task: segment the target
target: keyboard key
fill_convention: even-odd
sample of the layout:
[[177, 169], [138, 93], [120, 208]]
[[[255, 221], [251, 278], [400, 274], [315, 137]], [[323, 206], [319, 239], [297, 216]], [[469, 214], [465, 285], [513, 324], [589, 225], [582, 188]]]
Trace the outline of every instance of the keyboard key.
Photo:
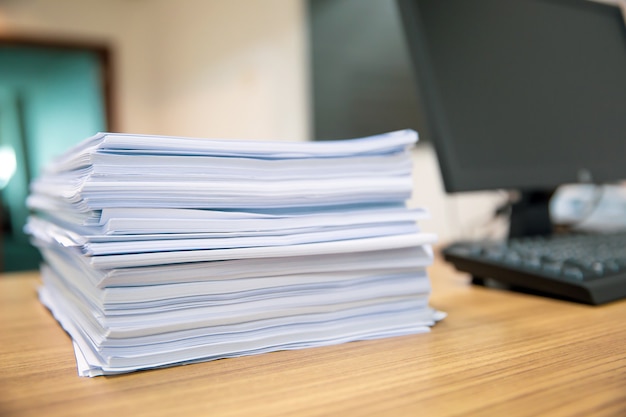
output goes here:
[[584, 275], [583, 271], [579, 268], [572, 266], [565, 266], [563, 269], [563, 275], [564, 277], [576, 280], [582, 280], [584, 279]]

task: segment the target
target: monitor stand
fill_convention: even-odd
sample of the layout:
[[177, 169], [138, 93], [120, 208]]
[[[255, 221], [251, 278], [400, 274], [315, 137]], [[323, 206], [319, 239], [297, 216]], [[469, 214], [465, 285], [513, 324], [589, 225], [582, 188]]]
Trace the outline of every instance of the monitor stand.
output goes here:
[[518, 201], [512, 203], [509, 224], [509, 238], [545, 235], [550, 235], [553, 231], [553, 226], [550, 217], [550, 202], [555, 190], [550, 191], [542, 190], [534, 190], [532, 191], [522, 191]]
[[[550, 201], [555, 191], [537, 190], [531, 191], [522, 191], [518, 200], [511, 203], [511, 208], [509, 222], [509, 238], [540, 236], [552, 235], [553, 227], [550, 216]], [[501, 283], [485, 277], [473, 275], [471, 282], [476, 285], [489, 287], [528, 292], [528, 290], [514, 288], [509, 285]]]

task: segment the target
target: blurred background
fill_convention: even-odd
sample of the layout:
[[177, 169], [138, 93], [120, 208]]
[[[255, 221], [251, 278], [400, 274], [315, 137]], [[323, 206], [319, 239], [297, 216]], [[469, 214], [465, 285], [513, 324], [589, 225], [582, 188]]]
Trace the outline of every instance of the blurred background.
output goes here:
[[77, 142], [100, 131], [204, 137], [296, 141], [350, 138], [404, 128], [418, 129], [423, 140], [415, 149], [415, 188], [411, 205], [427, 207], [432, 216], [422, 227], [439, 235], [441, 242], [491, 231], [490, 214], [507, 197], [497, 192], [465, 193], [449, 197], [444, 192], [437, 164], [427, 133], [421, 129], [415, 88], [394, 0], [106, 0], [0, 0], [0, 184], [2, 195], [1, 218], [2, 224], [0, 269], [6, 271], [37, 268], [38, 257], [21, 230], [28, 212], [24, 205], [28, 183], [49, 160]]

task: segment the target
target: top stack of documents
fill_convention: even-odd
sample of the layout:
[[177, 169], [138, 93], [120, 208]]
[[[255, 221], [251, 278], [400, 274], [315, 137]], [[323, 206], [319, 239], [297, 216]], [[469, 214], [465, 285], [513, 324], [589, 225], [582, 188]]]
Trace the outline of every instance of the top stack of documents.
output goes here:
[[105, 375], [280, 350], [301, 348], [428, 331], [440, 315], [428, 307], [430, 288], [425, 268], [431, 263], [435, 236], [421, 232], [416, 223], [427, 215], [423, 209], [408, 209], [405, 203], [412, 191], [410, 147], [417, 141], [417, 133], [408, 130], [360, 139], [325, 142], [272, 142], [221, 140], [103, 133], [93, 136], [60, 157], [32, 184], [27, 206], [34, 212], [25, 228], [44, 257], [40, 298], [73, 339], [80, 376]]

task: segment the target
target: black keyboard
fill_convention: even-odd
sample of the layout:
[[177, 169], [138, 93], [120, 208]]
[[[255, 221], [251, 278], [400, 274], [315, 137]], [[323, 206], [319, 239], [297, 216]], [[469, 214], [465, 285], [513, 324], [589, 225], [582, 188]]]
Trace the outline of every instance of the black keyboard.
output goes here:
[[557, 235], [546, 237], [518, 238], [502, 242], [488, 241], [453, 243], [443, 250], [444, 258], [455, 266], [458, 270], [471, 274], [474, 283], [489, 286], [494, 286], [534, 293], [595, 305], [626, 298], [626, 232], [617, 234], [585, 235]]

